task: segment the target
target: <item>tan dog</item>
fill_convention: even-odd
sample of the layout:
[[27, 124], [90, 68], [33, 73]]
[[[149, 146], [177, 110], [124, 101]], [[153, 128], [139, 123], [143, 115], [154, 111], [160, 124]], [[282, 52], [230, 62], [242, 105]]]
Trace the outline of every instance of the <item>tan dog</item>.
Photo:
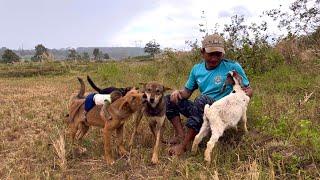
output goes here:
[[82, 138], [84, 134], [88, 131], [89, 126], [94, 126], [103, 127], [104, 139], [105, 160], [109, 164], [113, 164], [114, 160], [111, 155], [111, 149], [110, 140], [112, 131], [116, 129], [117, 137], [117, 143], [120, 156], [128, 154], [124, 147], [123, 142], [123, 126], [126, 119], [135, 112], [142, 108], [144, 102], [146, 102], [144, 93], [142, 93], [135, 89], [130, 90], [125, 96], [119, 98], [109, 105], [96, 106], [89, 111], [84, 119], [84, 103], [85, 99], [84, 98], [85, 86], [82, 79], [78, 78], [81, 85], [78, 95], [72, 97], [69, 104], [69, 115], [71, 134], [73, 140], [77, 133], [79, 138]]
[[[110, 116], [106, 113], [107, 111], [105, 110], [107, 106], [103, 107], [102, 105], [98, 105], [94, 106], [85, 116], [85, 110], [84, 106], [85, 102], [85, 85], [82, 79], [78, 78], [79, 81], [81, 86], [80, 90], [78, 94], [74, 94], [70, 97], [68, 111], [69, 109], [69, 115], [68, 113], [69, 119], [69, 128], [72, 141], [73, 143], [75, 139], [79, 140], [86, 134], [89, 129], [89, 126], [95, 126], [103, 128], [107, 119], [110, 119]], [[111, 100], [112, 102], [121, 97], [121, 93], [117, 91], [115, 91], [111, 93]]]
[[143, 115], [149, 120], [149, 126], [155, 138], [155, 144], [153, 150], [153, 152], [151, 162], [156, 165], [159, 161], [159, 160], [158, 156], [160, 147], [160, 141], [162, 137], [166, 115], [166, 103], [164, 95], [165, 90], [170, 90], [170, 88], [167, 88], [160, 84], [156, 82], [150, 82], [142, 85], [144, 85], [144, 90], [143, 90], [147, 97], [147, 102], [142, 109], [135, 114], [135, 125], [133, 133], [131, 137], [129, 145], [131, 146], [133, 145], [134, 137], [137, 132], [137, 129], [140, 123], [141, 119]]

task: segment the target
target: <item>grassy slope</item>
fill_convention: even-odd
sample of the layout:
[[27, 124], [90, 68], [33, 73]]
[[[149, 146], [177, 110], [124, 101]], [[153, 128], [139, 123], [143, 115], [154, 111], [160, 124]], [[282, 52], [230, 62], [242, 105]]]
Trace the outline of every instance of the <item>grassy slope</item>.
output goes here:
[[[249, 128], [250, 133], [246, 135], [230, 130], [221, 138], [214, 151], [213, 160], [210, 167], [203, 165], [203, 147], [195, 157], [188, 153], [180, 158], [169, 157], [166, 152], [167, 145], [163, 145], [160, 165], [154, 166], [150, 165], [150, 161], [153, 141], [146, 120], [141, 124], [139, 133], [129, 159], [120, 158], [115, 165], [110, 167], [103, 163], [103, 143], [100, 130], [96, 128], [91, 128], [87, 136], [79, 144], [73, 154], [68, 139], [66, 138], [66, 154], [67, 166], [62, 164], [53, 146], [54, 142], [67, 131], [65, 120], [67, 101], [71, 93], [77, 91], [79, 86], [75, 77], [90, 74], [99, 86], [115, 85], [120, 86], [130, 86], [151, 80], [157, 80], [172, 88], [179, 88], [183, 86], [193, 62], [189, 62], [186, 57], [172, 59], [168, 62], [129, 62], [100, 64], [88, 63], [79, 63], [75, 65], [54, 63], [47, 64], [15, 65], [0, 65], [0, 141], [0, 178], [59, 178], [63, 177], [84, 178], [92, 178], [111, 177], [115, 179], [124, 178], [136, 179], [141, 178], [184, 178], [189, 179], [198, 178], [202, 179], [218, 177], [223, 178], [265, 178], [280, 177], [292, 178], [300, 176], [307, 178], [319, 177], [320, 152], [320, 132], [319, 124], [320, 114], [319, 101], [320, 85], [319, 64], [310, 64], [299, 68], [282, 66], [272, 71], [262, 75], [249, 75], [255, 94], [251, 101], [248, 114]], [[310, 99], [302, 106], [298, 105], [299, 100], [303, 99], [304, 94], [314, 92]], [[126, 139], [130, 134], [133, 122], [129, 121], [126, 126]], [[167, 123], [166, 127], [165, 138], [169, 137], [172, 133], [171, 125]], [[17, 77], [21, 75], [26, 77]]]

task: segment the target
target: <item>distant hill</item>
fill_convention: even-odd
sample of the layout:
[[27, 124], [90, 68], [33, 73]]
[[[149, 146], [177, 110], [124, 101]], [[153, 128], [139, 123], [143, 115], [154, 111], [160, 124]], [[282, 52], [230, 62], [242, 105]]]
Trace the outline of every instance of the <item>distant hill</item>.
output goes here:
[[[93, 53], [94, 48], [98, 48], [102, 53], [108, 53], [110, 57], [111, 58], [120, 60], [129, 57], [142, 56], [147, 54], [145, 53], [144, 52], [144, 48], [136, 47], [80, 47], [76, 48], [76, 50], [81, 56], [83, 52], [88, 52], [91, 58], [92, 57], [93, 57], [92, 53]], [[60, 49], [49, 49], [49, 52], [52, 53], [55, 59], [62, 60], [66, 59], [68, 54], [68, 48], [62, 48]], [[12, 50], [21, 57], [26, 58], [24, 59], [29, 59], [35, 54], [35, 50]], [[1, 49], [0, 47], [0, 56], [2, 55], [6, 48], [2, 47]]]
[[104, 53], [108, 53], [111, 58], [117, 59], [121, 59], [129, 57], [142, 56], [147, 54], [145, 53], [144, 52], [144, 48], [134, 47], [79, 47], [75, 50], [80, 53], [87, 52], [91, 55], [92, 55], [94, 48], [97, 48]]

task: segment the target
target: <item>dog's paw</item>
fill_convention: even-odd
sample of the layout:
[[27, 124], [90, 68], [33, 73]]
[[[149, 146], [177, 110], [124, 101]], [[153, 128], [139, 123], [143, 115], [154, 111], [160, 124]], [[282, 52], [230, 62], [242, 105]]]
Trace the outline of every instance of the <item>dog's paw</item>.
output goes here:
[[134, 141], [132, 137], [129, 143], [129, 147], [132, 147], [134, 145]]
[[119, 155], [122, 156], [128, 156], [129, 154], [129, 152], [123, 148], [119, 149]]
[[116, 161], [112, 158], [105, 158], [106, 163], [109, 165], [113, 165], [115, 162]]
[[152, 164], [154, 164], [154, 165], [159, 163], [159, 161], [158, 157], [154, 156], [153, 156], [151, 160]]

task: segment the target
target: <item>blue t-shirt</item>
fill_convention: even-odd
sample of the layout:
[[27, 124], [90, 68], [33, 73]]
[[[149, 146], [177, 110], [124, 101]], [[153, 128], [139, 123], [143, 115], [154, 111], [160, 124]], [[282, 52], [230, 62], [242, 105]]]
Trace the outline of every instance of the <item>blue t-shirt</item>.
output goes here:
[[188, 80], [185, 85], [188, 90], [193, 91], [199, 88], [201, 94], [206, 95], [212, 98], [216, 101], [227, 95], [231, 93], [232, 89], [232, 85], [228, 85], [225, 90], [221, 92], [225, 81], [227, 77], [228, 72], [233, 70], [237, 71], [242, 78], [243, 84], [245, 87], [249, 86], [249, 82], [247, 77], [243, 69], [240, 64], [234, 61], [223, 59], [219, 65], [215, 68], [211, 70], [206, 69], [204, 61], [201, 63], [194, 65], [190, 73]]

